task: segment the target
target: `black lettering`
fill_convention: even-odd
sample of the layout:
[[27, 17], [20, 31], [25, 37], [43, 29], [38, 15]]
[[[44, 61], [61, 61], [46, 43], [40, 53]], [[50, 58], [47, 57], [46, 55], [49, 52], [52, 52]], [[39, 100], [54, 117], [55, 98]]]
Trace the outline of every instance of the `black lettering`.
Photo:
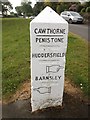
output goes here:
[[37, 75], [35, 78], [36, 82], [38, 79]]
[[59, 79], [61, 79], [61, 76], [58, 76]]
[[46, 29], [41, 29], [41, 33], [45, 33], [46, 31]]
[[39, 80], [42, 80], [42, 77], [40, 77]]
[[37, 32], [38, 28], [35, 28], [34, 32], [36, 33], [34, 34], [39, 34]]

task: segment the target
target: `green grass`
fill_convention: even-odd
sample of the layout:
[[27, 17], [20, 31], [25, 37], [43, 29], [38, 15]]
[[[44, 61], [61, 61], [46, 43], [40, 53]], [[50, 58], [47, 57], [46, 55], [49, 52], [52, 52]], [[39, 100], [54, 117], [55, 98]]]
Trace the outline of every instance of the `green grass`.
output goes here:
[[0, 18], [0, 101], [2, 97], [2, 20]]
[[30, 46], [29, 29], [29, 24], [30, 20], [22, 19], [3, 19], [2, 24], [3, 24], [2, 33], [3, 31], [2, 38], [2, 69], [3, 67], [2, 71], [3, 85], [3, 95], [9, 95], [11, 93], [16, 92], [14, 91], [18, 88], [19, 84], [26, 80], [30, 79], [30, 56], [29, 58], [30, 50]]
[[[28, 19], [3, 19], [2, 21], [3, 27], [2, 32], [3, 30], [2, 39], [2, 70], [3, 94], [4, 98], [6, 95], [6, 97], [10, 95], [15, 92], [22, 82], [23, 82], [30, 79], [30, 49], [29, 26], [30, 20]], [[88, 82], [88, 46], [87, 42], [76, 36], [71, 34], [69, 34], [68, 46], [66, 62], [66, 71], [65, 73], [68, 78], [73, 81], [79, 86], [81, 87], [80, 85], [82, 82], [83, 89], [82, 89], [86, 95], [88, 94], [88, 90], [87, 90], [89, 85]]]
[[82, 38], [78, 36], [73, 34], [69, 34], [69, 37], [68, 46], [66, 60], [66, 77], [67, 77], [71, 80], [83, 90], [86, 95], [90, 95], [90, 91], [87, 91], [90, 89], [90, 85], [88, 81], [88, 43], [87, 41], [82, 39]]

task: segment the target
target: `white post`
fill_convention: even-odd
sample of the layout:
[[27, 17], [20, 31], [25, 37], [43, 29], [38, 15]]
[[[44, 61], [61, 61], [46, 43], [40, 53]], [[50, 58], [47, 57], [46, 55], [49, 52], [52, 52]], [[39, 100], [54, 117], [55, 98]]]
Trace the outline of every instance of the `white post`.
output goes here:
[[64, 85], [64, 80], [65, 62], [65, 58], [67, 46], [68, 28], [68, 23], [54, 11], [49, 7], [46, 7], [39, 15], [32, 20], [30, 24], [31, 50], [31, 99], [32, 111], [52, 106], [58, 106], [58, 105], [62, 106], [63, 93]]

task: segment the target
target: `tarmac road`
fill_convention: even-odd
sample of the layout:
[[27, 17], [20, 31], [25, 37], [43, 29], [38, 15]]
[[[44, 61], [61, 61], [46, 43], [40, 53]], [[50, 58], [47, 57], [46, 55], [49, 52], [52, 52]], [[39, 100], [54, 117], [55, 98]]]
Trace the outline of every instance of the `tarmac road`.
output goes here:
[[89, 34], [90, 26], [83, 24], [69, 24], [69, 31], [80, 36], [85, 39], [89, 41], [90, 41], [90, 36], [89, 38], [90, 35]]
[[79, 101], [81, 100], [74, 97], [76, 96], [72, 96], [66, 93], [64, 93], [63, 107], [49, 108], [48, 108], [44, 110], [38, 111], [34, 113], [31, 112], [31, 108], [30, 99], [26, 100], [23, 100], [17, 101], [13, 103], [7, 105], [3, 105], [2, 110], [3, 119], [4, 118], [88, 118], [88, 104], [84, 103], [84, 101]]

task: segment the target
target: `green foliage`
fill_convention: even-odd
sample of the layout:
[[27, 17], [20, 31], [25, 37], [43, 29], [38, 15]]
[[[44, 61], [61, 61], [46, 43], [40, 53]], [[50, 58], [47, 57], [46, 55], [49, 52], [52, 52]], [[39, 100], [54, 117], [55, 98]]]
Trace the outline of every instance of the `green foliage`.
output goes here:
[[60, 7], [60, 13], [64, 11], [69, 9], [70, 3], [65, 3], [61, 2], [63, 3], [59, 3]]
[[63, 11], [65, 10], [69, 10], [68, 9], [70, 5], [70, 3], [69, 2], [65, 3], [67, 2], [37, 2], [34, 7], [33, 10], [33, 14], [36, 15], [37, 15], [47, 6], [51, 7], [51, 8], [59, 14]]
[[44, 8], [45, 7], [43, 2], [37, 2], [34, 6], [33, 11], [33, 15], [35, 15], [35, 16], [39, 14]]
[[13, 9], [12, 5], [8, 0], [2, 1], [4, 0], [0, 0], [0, 10], [2, 7], [2, 13], [4, 15], [2, 16], [7, 15], [7, 11], [11, 11], [9, 10]]
[[77, 8], [77, 12], [80, 12], [82, 10], [83, 6], [81, 3], [78, 3]]
[[22, 11], [21, 6], [19, 6], [15, 7], [16, 10], [18, 15], [21, 16], [22, 15]]
[[88, 11], [90, 11], [89, 8], [90, 10], [90, 0], [88, 2], [84, 2], [84, 3], [80, 5], [82, 9], [81, 10], [81, 11], [79, 12], [84, 13]]
[[[29, 0], [22, 0], [23, 2], [22, 1], [21, 6], [18, 6], [17, 5], [16, 10], [19, 16], [20, 15], [21, 15], [22, 12], [24, 16], [28, 16], [35, 15], [35, 16], [39, 14], [46, 6], [49, 6], [59, 14], [64, 11], [67, 10], [69, 10], [71, 8], [72, 10], [72, 8], [76, 10], [78, 12], [82, 12], [82, 13], [86, 11], [84, 10], [88, 7], [90, 7], [90, 2], [84, 2], [84, 4], [82, 4], [79, 2], [62, 2], [64, 1], [60, 2], [57, 0], [55, 2], [51, 2], [51, 0], [44, 0], [44, 2], [36, 2], [36, 3], [32, 9], [31, 4], [32, 3], [27, 1]], [[75, 5], [76, 3], [76, 7], [75, 9]]]
[[56, 11], [59, 15], [61, 10], [61, 9], [60, 5], [57, 5]]
[[83, 7], [88, 8], [86, 7], [90, 7], [90, 0], [87, 1], [89, 2], [85, 2], [81, 5], [83, 5]]
[[24, 16], [28, 16], [28, 17], [32, 15], [33, 13], [32, 7], [31, 6], [31, 2], [23, 2], [22, 1], [21, 6], [19, 6], [15, 7], [16, 11], [17, 11], [18, 15], [22, 15], [22, 12]]
[[28, 2], [29, 3], [23, 2], [21, 7], [22, 13], [26, 16], [28, 16], [32, 15], [32, 11], [33, 13], [32, 9], [31, 4], [32, 3]]
[[85, 8], [82, 8], [81, 11], [81, 13], [84, 13], [85, 12]]
[[90, 12], [90, 7], [87, 7], [86, 10], [87, 13]]
[[52, 7], [52, 3], [47, 1], [45, 1], [44, 4], [45, 8], [47, 6]]

